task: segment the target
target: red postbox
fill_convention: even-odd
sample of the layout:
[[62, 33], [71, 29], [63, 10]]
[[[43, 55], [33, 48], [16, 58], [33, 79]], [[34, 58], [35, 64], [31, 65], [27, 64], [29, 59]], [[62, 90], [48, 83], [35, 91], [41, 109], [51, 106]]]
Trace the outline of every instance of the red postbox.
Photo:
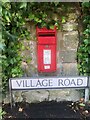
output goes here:
[[55, 72], [56, 70], [56, 26], [54, 29], [40, 28], [37, 27], [36, 29], [37, 33], [37, 58], [38, 68], [38, 72]]

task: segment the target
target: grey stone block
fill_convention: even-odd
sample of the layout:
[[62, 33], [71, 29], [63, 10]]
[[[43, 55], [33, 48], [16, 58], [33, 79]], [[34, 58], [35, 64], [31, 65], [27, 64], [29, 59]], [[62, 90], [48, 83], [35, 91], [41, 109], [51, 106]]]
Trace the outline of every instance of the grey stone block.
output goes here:
[[[75, 14], [77, 13], [67, 13], [67, 21], [73, 23], [77, 20], [79, 13]], [[78, 12], [78, 11], [77, 10], [77, 12]], [[77, 16], [77, 14], [78, 14], [78, 15]]]
[[27, 91], [19, 92], [21, 91], [17, 92], [14, 92], [13, 97], [14, 95], [13, 99], [14, 97], [14, 102], [19, 102], [24, 100], [29, 103], [36, 103], [44, 101], [53, 101], [51, 100], [60, 101], [66, 101], [64, 100], [72, 101], [76, 101], [80, 99], [80, 92], [75, 90], [76, 89], [60, 89], [56, 90], [37, 90]]
[[64, 47], [68, 50], [76, 50], [77, 51], [78, 44], [79, 40], [78, 31], [72, 31], [74, 32], [69, 32], [64, 34], [63, 38], [64, 42]]
[[78, 23], [72, 23], [68, 22], [65, 24], [63, 24], [63, 31], [74, 31], [78, 29]]
[[[13, 93], [13, 98], [14, 102], [18, 102], [25, 101], [29, 103], [33, 103], [40, 102], [47, 100], [48, 100], [49, 92], [46, 90], [30, 90], [28, 91], [15, 91], [11, 92]], [[9, 103], [9, 98], [11, 97], [6, 97], [4, 100], [5, 103]], [[8, 94], [8, 96], [9, 96], [9, 95]]]
[[66, 100], [67, 96], [69, 96], [70, 93], [69, 90], [62, 89], [58, 90], [60, 89], [56, 90], [49, 90], [50, 94], [49, 99], [49, 101], [56, 100], [57, 101], [61, 101]]
[[63, 66], [63, 68], [61, 69], [61, 73], [63, 70], [63, 76], [77, 76], [78, 74], [77, 63], [63, 63], [62, 67]]
[[76, 53], [76, 51], [74, 50], [70, 50], [72, 51], [68, 50], [66, 51], [60, 51], [60, 60], [62, 63], [62, 59], [63, 57], [63, 62], [68, 62], [66, 63], [71, 62], [76, 62], [76, 56], [77, 58]]

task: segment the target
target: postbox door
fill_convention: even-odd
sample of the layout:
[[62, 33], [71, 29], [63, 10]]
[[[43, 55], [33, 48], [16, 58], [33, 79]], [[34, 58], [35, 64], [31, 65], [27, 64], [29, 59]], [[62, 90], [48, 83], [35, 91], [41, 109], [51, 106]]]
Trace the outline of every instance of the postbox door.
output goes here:
[[38, 45], [38, 71], [41, 72], [52, 72], [56, 71], [56, 45], [54, 44], [50, 45]]

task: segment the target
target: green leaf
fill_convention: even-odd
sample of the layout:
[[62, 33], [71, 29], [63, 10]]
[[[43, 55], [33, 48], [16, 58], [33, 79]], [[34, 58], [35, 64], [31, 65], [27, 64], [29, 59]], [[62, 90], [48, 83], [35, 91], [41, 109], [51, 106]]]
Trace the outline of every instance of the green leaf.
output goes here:
[[43, 21], [40, 19], [39, 18], [38, 23], [41, 23]]
[[0, 43], [0, 50], [4, 50], [4, 46], [6, 46], [4, 44]]
[[25, 46], [23, 44], [21, 48], [23, 50], [25, 50]]
[[84, 43], [87, 44], [88, 44], [88, 39], [84, 39]]
[[29, 15], [29, 19], [32, 20], [35, 18], [35, 15], [31, 13]]
[[1, 0], [1, 2], [6, 3], [6, 2], [10, 2], [10, 0]]
[[54, 25], [50, 25], [50, 29], [54, 29]]
[[26, 2], [22, 2], [20, 6], [20, 8], [26, 8], [27, 4]]
[[86, 29], [83, 33], [84, 34], [90, 34], [90, 29]]
[[83, 1], [82, 6], [85, 7], [89, 8], [90, 6], [90, 2], [84, 2]]
[[62, 23], [65, 23], [66, 21], [65, 17], [63, 15], [62, 19]]
[[6, 15], [5, 17], [8, 23], [9, 22], [10, 22], [9, 16]]

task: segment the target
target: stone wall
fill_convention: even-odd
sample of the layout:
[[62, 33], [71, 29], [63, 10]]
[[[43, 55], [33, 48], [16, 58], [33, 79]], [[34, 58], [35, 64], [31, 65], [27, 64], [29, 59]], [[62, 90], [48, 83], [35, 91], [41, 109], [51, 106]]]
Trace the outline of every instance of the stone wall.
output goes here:
[[[25, 47], [24, 50], [22, 50], [21, 54], [23, 58], [22, 65], [22, 69], [23, 69], [25, 74], [24, 75], [25, 77], [38, 76], [46, 76], [44, 75], [53, 76], [76, 76], [78, 75], [77, 64], [77, 51], [79, 40], [79, 27], [78, 22], [77, 20], [79, 16], [79, 12], [76, 7], [77, 6], [73, 6], [75, 5], [71, 6], [71, 10], [67, 11], [67, 13], [65, 13], [66, 18], [66, 22], [62, 24], [62, 28], [61, 30], [57, 30], [57, 71], [54, 73], [48, 74], [38, 73], [37, 68], [37, 43], [36, 34], [36, 30], [35, 26], [31, 23], [29, 23], [28, 21], [27, 26], [30, 31], [31, 35], [30, 41], [24, 40], [23, 43]], [[78, 90], [72, 89], [62, 89], [58, 90], [39, 90], [25, 91], [13, 92], [15, 102], [16, 101], [20, 101], [24, 100], [30, 103], [31, 102], [40, 102], [46, 100], [46, 101], [57, 100], [55, 101], [67, 100], [71, 101], [71, 100], [75, 101], [79, 99], [80, 98], [80, 94]]]

